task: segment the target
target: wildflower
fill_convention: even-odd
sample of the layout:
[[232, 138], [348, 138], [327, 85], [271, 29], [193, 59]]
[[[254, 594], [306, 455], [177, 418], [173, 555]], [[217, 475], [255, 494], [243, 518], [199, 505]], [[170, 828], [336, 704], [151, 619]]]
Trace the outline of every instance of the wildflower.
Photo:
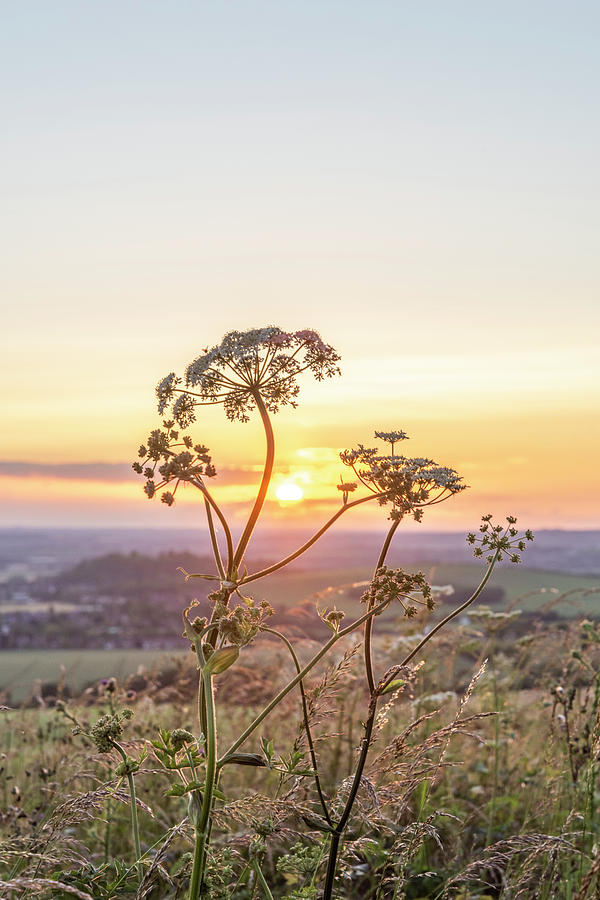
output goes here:
[[[367, 448], [359, 444], [357, 449], [343, 451], [340, 455], [342, 462], [351, 468], [361, 483], [378, 496], [380, 505], [392, 504], [391, 519], [398, 520], [410, 513], [417, 522], [422, 519], [423, 507], [444, 500], [466, 488], [456, 470], [441, 466], [429, 458], [409, 458], [398, 454], [380, 455], [376, 448]], [[404, 431], [390, 432], [375, 432], [375, 436], [393, 444], [398, 440], [408, 439]]]
[[148, 439], [147, 446], [143, 445], [139, 448], [146, 453], [142, 463], [135, 461], [132, 468], [147, 479], [144, 490], [149, 499], [154, 498], [161, 488], [169, 484], [174, 484], [173, 490], [164, 491], [161, 496], [161, 501], [168, 506], [174, 505], [176, 491], [181, 481], [202, 486], [204, 478], [212, 478], [217, 474], [207, 447], [201, 444], [194, 444], [190, 435], [182, 435], [172, 428], [173, 421], [163, 421], [163, 429], [154, 429]]
[[177, 728], [171, 734], [171, 745], [174, 751], [179, 751], [186, 744], [191, 743], [195, 740], [194, 736], [188, 730], [181, 728]]
[[313, 329], [288, 333], [274, 326], [243, 332], [233, 331], [225, 335], [220, 344], [205, 352], [187, 366], [184, 380], [171, 373], [157, 385], [158, 410], [162, 415], [169, 407], [176, 422], [184, 429], [195, 420], [195, 406], [209, 404], [222, 404], [229, 420], [248, 421], [250, 412], [256, 407], [259, 395], [268, 412], [275, 412], [283, 405], [295, 406], [299, 388], [295, 380], [301, 372], [309, 369], [317, 380], [339, 374], [339, 356]]
[[124, 709], [120, 713], [101, 716], [89, 731], [90, 737], [95, 744], [99, 752], [104, 753], [110, 752], [115, 743], [122, 734], [122, 722], [132, 717], [134, 713], [129, 709]]
[[394, 569], [385, 566], [378, 568], [368, 589], [363, 595], [361, 602], [367, 603], [369, 608], [387, 601], [398, 601], [404, 609], [405, 616], [409, 618], [414, 617], [417, 613], [417, 605], [421, 605], [431, 611], [435, 606], [431, 588], [422, 572], [414, 573], [409, 573], [400, 568]]
[[[492, 518], [491, 514], [482, 517], [482, 523], [479, 527], [479, 537], [474, 533], [468, 533], [466, 537], [467, 544], [474, 545], [473, 554], [476, 558], [482, 558], [485, 550], [489, 552], [486, 558], [488, 562], [501, 561], [504, 554], [508, 556], [509, 561], [518, 565], [521, 561], [521, 554], [526, 548], [526, 543], [519, 535], [518, 531], [514, 526], [518, 520], [512, 516], [506, 517], [508, 526], [492, 525]], [[529, 529], [525, 533], [526, 540], [533, 540], [533, 533]]]
[[340, 482], [337, 486], [338, 491], [342, 492], [342, 499], [344, 506], [348, 500], [348, 494], [354, 492], [357, 488], [357, 482], [344, 482], [341, 476]]
[[375, 431], [375, 438], [376, 438], [390, 444], [392, 448], [392, 455], [395, 443], [409, 439], [408, 435], [402, 430], [387, 432], [383, 432]]

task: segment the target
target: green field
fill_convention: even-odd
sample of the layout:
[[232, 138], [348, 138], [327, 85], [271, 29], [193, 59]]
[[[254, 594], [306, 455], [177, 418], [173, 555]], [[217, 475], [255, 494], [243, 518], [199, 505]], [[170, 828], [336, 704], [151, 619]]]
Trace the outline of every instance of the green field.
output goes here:
[[[0, 689], [9, 691], [11, 703], [21, 703], [31, 697], [37, 682], [58, 683], [64, 674], [64, 682], [72, 692], [78, 692], [90, 684], [103, 678], [113, 676], [121, 680], [136, 672], [140, 666], [150, 669], [161, 660], [178, 655], [178, 651], [148, 650], [7, 650], [0, 652]], [[491, 585], [505, 589], [504, 607], [510, 604], [525, 610], [536, 610], [558, 600], [554, 611], [565, 618], [597, 615], [600, 610], [600, 578], [523, 569], [519, 567], [504, 565], [495, 570]], [[257, 598], [267, 597], [276, 609], [291, 608], [311, 597], [321, 606], [345, 608], [350, 616], [358, 614], [359, 605], [356, 599], [349, 601], [347, 594], [357, 582], [367, 581], [371, 575], [368, 569], [358, 568], [324, 572], [297, 572], [290, 579], [280, 574], [252, 585], [252, 592]], [[452, 584], [456, 589], [475, 587], [483, 569], [474, 565], [422, 565], [422, 569], [431, 582], [437, 585]], [[384, 633], [399, 616], [395, 608], [381, 617], [379, 631]], [[186, 652], [182, 641], [181, 655]]]
[[[505, 562], [495, 568], [489, 587], [502, 587], [505, 592], [505, 604], [516, 604], [524, 610], [534, 610], [569, 592], [578, 592], [558, 605], [556, 611], [560, 614], [568, 617], [583, 613], [593, 615], [600, 612], [600, 576], [583, 576], [546, 571], [526, 569]], [[293, 606], [322, 591], [326, 585], [340, 585], [340, 592], [330, 591], [322, 600], [330, 605], [335, 601], [339, 606], [346, 592], [342, 586], [369, 580], [373, 570], [362, 567], [321, 572], [294, 573], [292, 577], [277, 574], [248, 586], [248, 593], [269, 599], [275, 608]], [[432, 584], [439, 585], [451, 584], [456, 588], [474, 588], [478, 583], [484, 570], [481, 565], [440, 565], [423, 564], [410, 566], [411, 572], [421, 569]], [[356, 612], [356, 605], [347, 609]], [[524, 597], [536, 591], [536, 596]]]
[[113, 676], [121, 681], [138, 670], [140, 666], [151, 668], [160, 661], [169, 659], [178, 654], [157, 650], [135, 650], [26, 650], [4, 651], [0, 654], [0, 686], [9, 691], [12, 703], [20, 703], [32, 696], [36, 682], [58, 683], [63, 675], [64, 666], [64, 681], [72, 692], [80, 691], [91, 683]]

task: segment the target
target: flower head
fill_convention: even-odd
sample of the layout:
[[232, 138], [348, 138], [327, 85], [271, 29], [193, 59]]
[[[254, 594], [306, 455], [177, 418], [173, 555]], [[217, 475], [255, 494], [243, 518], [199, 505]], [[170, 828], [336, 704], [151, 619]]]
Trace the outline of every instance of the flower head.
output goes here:
[[492, 525], [492, 514], [482, 516], [482, 523], [479, 527], [479, 535], [472, 533], [467, 534], [466, 540], [468, 544], [474, 547], [473, 554], [476, 558], [482, 558], [485, 553], [487, 562], [502, 561], [504, 554], [514, 564], [520, 563], [521, 559], [520, 555], [526, 548], [526, 542], [534, 539], [532, 530], [527, 529], [524, 533], [524, 539], [515, 526], [518, 520], [513, 516], [506, 516], [508, 525]]
[[404, 609], [405, 616], [411, 618], [417, 614], [417, 605], [422, 606], [430, 611], [434, 609], [435, 604], [431, 588], [422, 572], [410, 573], [400, 568], [395, 569], [384, 566], [378, 568], [368, 589], [361, 598], [361, 602], [367, 603], [369, 607], [386, 602], [398, 601]]
[[161, 414], [169, 407], [176, 422], [184, 429], [195, 420], [195, 406], [222, 403], [229, 420], [248, 421], [250, 412], [256, 407], [257, 396], [261, 397], [268, 411], [275, 412], [283, 405], [295, 406], [299, 388], [295, 380], [301, 372], [309, 369], [317, 380], [339, 374], [339, 355], [312, 330], [289, 332], [271, 326], [260, 329], [252, 329], [245, 332], [232, 331], [225, 335], [221, 343], [199, 356], [186, 368], [184, 380], [172, 373], [165, 377], [157, 386], [158, 407]]
[[180, 435], [179, 431], [173, 429], [174, 421], [164, 421], [162, 429], [154, 429], [149, 436], [146, 445], [142, 445], [138, 454], [143, 460], [134, 462], [132, 467], [136, 473], [143, 475], [146, 479], [144, 490], [149, 499], [154, 498], [159, 490], [168, 485], [174, 485], [173, 490], [164, 491], [161, 496], [161, 501], [171, 507], [175, 501], [175, 494], [181, 481], [197, 485], [203, 485], [203, 479], [213, 477], [217, 474], [206, 446], [194, 443], [190, 435]]
[[[399, 454], [379, 455], [377, 448], [367, 448], [359, 444], [357, 449], [343, 451], [340, 455], [342, 462], [351, 468], [360, 482], [379, 497], [380, 505], [392, 503], [391, 519], [400, 519], [406, 514], [412, 514], [416, 521], [420, 521], [424, 507], [443, 500], [465, 489], [462, 479], [454, 469], [438, 465], [435, 461], [427, 458], [409, 458]], [[392, 444], [408, 438], [404, 431], [388, 432], [376, 432], [375, 436]]]

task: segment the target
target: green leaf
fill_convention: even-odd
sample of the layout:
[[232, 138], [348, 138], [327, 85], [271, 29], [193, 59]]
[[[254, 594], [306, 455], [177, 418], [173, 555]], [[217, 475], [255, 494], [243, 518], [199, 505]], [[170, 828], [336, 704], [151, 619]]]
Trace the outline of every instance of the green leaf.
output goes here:
[[381, 695], [396, 691], [401, 687], [407, 684], [407, 681], [403, 679], [394, 679], [381, 691]]
[[324, 833], [334, 833], [334, 829], [330, 826], [324, 818], [314, 815], [301, 815], [301, 817], [308, 827]]
[[266, 763], [263, 757], [258, 754], [250, 753], [232, 753], [222, 759], [222, 764], [235, 764], [247, 766], [262, 767], [266, 767]]
[[216, 675], [223, 672], [235, 663], [239, 656], [239, 646], [228, 646], [222, 647], [215, 651], [202, 670], [204, 675]]

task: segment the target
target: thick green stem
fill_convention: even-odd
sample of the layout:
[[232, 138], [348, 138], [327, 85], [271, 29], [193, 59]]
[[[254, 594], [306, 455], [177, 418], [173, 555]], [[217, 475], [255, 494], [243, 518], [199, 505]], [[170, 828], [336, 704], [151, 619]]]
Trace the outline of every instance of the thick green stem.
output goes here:
[[263, 873], [260, 867], [258, 860], [253, 860], [253, 868], [257, 878], [257, 880], [261, 887], [267, 900], [274, 900], [273, 895], [267, 883]]
[[[131, 801], [131, 812], [132, 828], [135, 846], [136, 858], [139, 861], [142, 856], [139, 834], [136, 795], [133, 773], [128, 773], [127, 777], [128, 781]], [[137, 866], [139, 883], [141, 883], [143, 876], [143, 867], [140, 861]]]
[[206, 715], [205, 749], [206, 753], [205, 772], [205, 780], [201, 807], [195, 827], [195, 848], [189, 895], [189, 900], [198, 900], [201, 893], [206, 865], [206, 853], [210, 828], [210, 818], [214, 796], [217, 756], [217, 735], [212, 676], [202, 674], [204, 700]]
[[[136, 867], [138, 875], [138, 883], [141, 884], [143, 877], [143, 867], [140, 861], [142, 856], [139, 833], [139, 826], [138, 822], [136, 794], [133, 773], [127, 770], [127, 777], [130, 796], [132, 832], [133, 836], [136, 858]], [[122, 747], [114, 740], [113, 745], [122, 757], [124, 763], [127, 765], [128, 757]]]
[[104, 838], [104, 863], [108, 864], [110, 857], [110, 840], [112, 816], [112, 805], [110, 795], [106, 802], [106, 822]]

